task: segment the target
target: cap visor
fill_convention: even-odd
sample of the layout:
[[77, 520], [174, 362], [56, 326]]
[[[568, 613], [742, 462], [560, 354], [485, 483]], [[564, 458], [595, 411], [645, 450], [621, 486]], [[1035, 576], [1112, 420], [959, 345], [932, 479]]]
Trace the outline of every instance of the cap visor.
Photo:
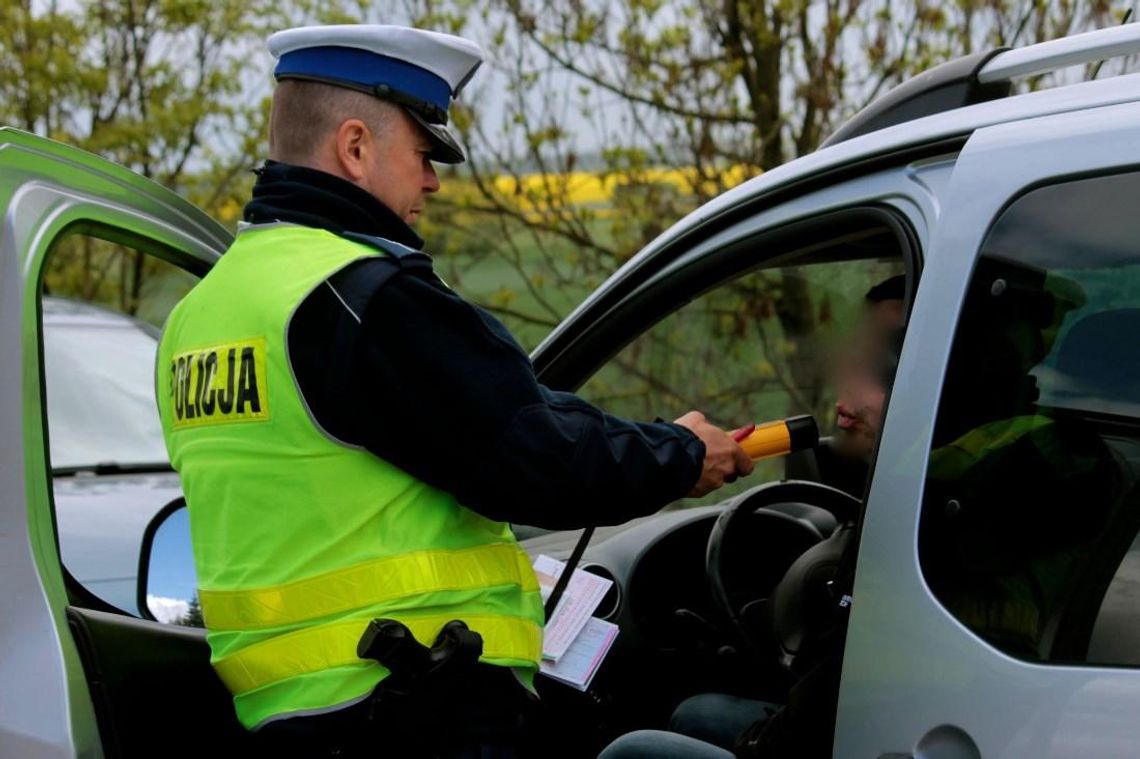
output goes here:
[[463, 163], [465, 159], [464, 153], [445, 125], [430, 123], [423, 117], [411, 109], [403, 109], [425, 129], [432, 141], [433, 149], [429, 156], [432, 161], [451, 164]]

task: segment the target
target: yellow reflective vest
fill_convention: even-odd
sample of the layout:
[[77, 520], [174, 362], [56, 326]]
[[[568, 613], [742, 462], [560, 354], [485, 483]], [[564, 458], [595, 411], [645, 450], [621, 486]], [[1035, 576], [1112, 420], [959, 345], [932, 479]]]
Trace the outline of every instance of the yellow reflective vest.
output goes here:
[[356, 657], [356, 645], [369, 619], [400, 619], [428, 646], [446, 622], [459, 618], [483, 637], [485, 663], [520, 668], [529, 678], [540, 660], [543, 613], [535, 574], [507, 524], [489, 520], [463, 507], [452, 497], [366, 451], [329, 437], [312, 418], [289, 367], [287, 332], [292, 313], [311, 291], [349, 263], [382, 251], [317, 229], [277, 224], [245, 228], [215, 267], [172, 312], [163, 334], [157, 362], [157, 393], [168, 452], [180, 476], [188, 504], [199, 593], [214, 668], [233, 694], [239, 720], [251, 730], [271, 719], [337, 709], [365, 697], [388, 673], [379, 664]]

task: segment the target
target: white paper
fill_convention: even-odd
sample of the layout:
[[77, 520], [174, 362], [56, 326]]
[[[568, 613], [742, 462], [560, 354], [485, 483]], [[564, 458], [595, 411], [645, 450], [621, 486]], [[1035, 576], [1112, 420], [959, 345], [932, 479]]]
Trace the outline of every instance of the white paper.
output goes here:
[[540, 670], [544, 675], [582, 691], [586, 690], [616, 638], [619, 629], [617, 625], [600, 619], [591, 617], [565, 654], [556, 663], [544, 661], [540, 664]]
[[[543, 658], [553, 661], [560, 660], [577, 638], [612, 585], [613, 581], [576, 569], [551, 618], [544, 628]], [[534, 566], [544, 601], [548, 598], [559, 576], [565, 568], [565, 563], [544, 555], [535, 558]]]

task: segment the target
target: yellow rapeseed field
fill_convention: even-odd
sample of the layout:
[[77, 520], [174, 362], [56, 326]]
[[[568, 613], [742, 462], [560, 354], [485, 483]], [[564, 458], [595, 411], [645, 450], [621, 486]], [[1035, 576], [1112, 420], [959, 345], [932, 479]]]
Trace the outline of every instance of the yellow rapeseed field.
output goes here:
[[[536, 215], [555, 212], [562, 206], [593, 209], [598, 216], [604, 216], [609, 212], [615, 193], [627, 186], [641, 186], [654, 185], [673, 188], [681, 197], [693, 197], [699, 194], [711, 195], [717, 192], [717, 183], [706, 180], [702, 183], [692, 167], [669, 168], [655, 167], [637, 171], [636, 176], [619, 172], [600, 172], [578, 171], [557, 174], [547, 173], [533, 173], [516, 176], [502, 175], [494, 177], [491, 186], [496, 194], [526, 215]], [[453, 200], [459, 200], [466, 197], [473, 201], [477, 190], [468, 180], [445, 180], [440, 194]], [[754, 175], [746, 166], [737, 165], [725, 169], [720, 175], [720, 187], [725, 188], [737, 185]]]

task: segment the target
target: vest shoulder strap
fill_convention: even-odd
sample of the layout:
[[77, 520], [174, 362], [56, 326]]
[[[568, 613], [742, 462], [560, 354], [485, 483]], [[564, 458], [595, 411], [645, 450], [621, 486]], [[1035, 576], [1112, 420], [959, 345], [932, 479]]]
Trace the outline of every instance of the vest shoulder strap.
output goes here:
[[424, 276], [434, 272], [430, 256], [414, 249], [384, 238], [352, 232], [342, 232], [340, 236], [351, 241], [379, 250], [387, 255], [354, 262], [327, 279], [348, 308], [355, 314], [363, 314], [368, 301], [377, 293], [396, 275], [404, 272]]
[[431, 260], [429, 256], [418, 250], [389, 239], [378, 236], [348, 231], [339, 232], [339, 236], [354, 242], [371, 247], [389, 255], [398, 261], [402, 266], [406, 264], [415, 265], [425, 262], [430, 266]]

